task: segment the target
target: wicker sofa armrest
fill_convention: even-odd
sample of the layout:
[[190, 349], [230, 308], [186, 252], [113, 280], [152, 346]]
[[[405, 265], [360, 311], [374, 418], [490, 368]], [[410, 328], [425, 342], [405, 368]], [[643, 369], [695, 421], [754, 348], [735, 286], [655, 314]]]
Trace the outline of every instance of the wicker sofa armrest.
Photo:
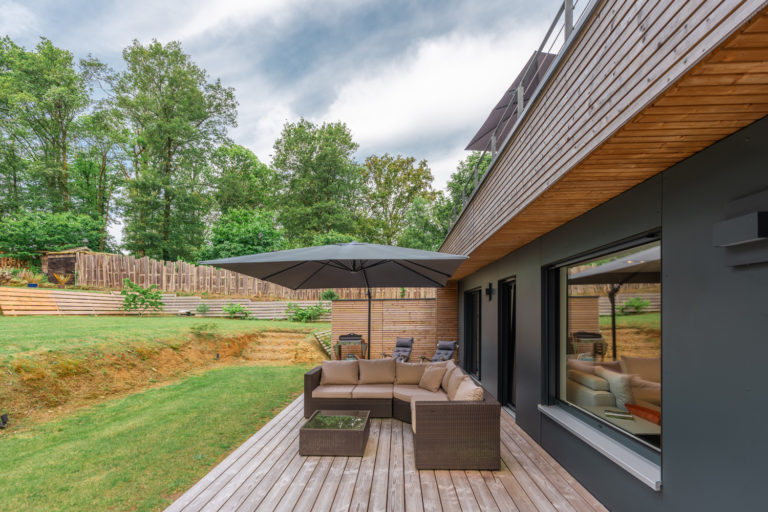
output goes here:
[[321, 384], [322, 366], [318, 366], [305, 373], [304, 378], [304, 416], [308, 417], [314, 409], [312, 403], [312, 391]]
[[481, 401], [418, 401], [415, 406], [416, 412], [416, 429], [414, 442], [416, 465], [417, 469], [498, 469], [500, 465], [500, 404], [491, 398]]

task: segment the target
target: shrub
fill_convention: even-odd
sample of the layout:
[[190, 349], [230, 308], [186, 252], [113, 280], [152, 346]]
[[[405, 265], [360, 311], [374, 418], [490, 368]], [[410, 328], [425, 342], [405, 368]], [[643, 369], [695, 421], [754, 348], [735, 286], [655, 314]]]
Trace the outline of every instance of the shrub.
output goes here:
[[298, 304], [289, 302], [286, 308], [286, 313], [289, 320], [296, 322], [312, 322], [331, 311], [321, 304], [312, 305], [304, 307]]
[[154, 284], [147, 288], [144, 288], [137, 284], [126, 278], [123, 282], [123, 288], [121, 292], [124, 298], [121, 308], [126, 311], [138, 311], [140, 316], [149, 310], [157, 311], [161, 311], [163, 306], [162, 297], [161, 293]]
[[617, 308], [621, 314], [627, 314], [640, 313], [646, 308], [650, 305], [650, 301], [643, 299], [640, 297], [634, 297], [629, 299], [622, 305]]
[[231, 319], [238, 318], [238, 316], [244, 319], [248, 318], [251, 312], [242, 305], [238, 303], [229, 303], [222, 308], [223, 312], [227, 314]]
[[200, 303], [196, 308], [196, 312], [201, 314], [203, 317], [210, 309], [208, 305], [204, 303]]
[[217, 324], [213, 323], [200, 323], [193, 325], [190, 329], [191, 333], [198, 338], [203, 339], [210, 339], [214, 337], [218, 329]]
[[339, 300], [339, 296], [334, 290], [330, 289], [327, 289], [320, 294], [320, 300], [327, 301]]

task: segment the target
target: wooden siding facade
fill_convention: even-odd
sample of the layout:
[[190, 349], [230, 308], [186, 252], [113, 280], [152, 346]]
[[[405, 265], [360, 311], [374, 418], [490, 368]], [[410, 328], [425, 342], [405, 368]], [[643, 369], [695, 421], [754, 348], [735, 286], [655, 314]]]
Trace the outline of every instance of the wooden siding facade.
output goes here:
[[549, 79], [522, 119], [443, 243], [441, 251], [471, 255], [453, 277], [460, 279], [768, 114], [768, 2], [755, 0], [634, 2], [629, 0], [600, 1], [573, 37]]

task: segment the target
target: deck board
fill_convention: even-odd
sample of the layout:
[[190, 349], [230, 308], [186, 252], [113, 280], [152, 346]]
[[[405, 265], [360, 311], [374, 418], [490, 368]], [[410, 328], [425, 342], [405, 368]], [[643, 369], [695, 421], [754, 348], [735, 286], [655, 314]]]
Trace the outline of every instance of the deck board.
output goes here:
[[226, 458], [166, 509], [170, 512], [275, 510], [317, 510], [321, 511], [374, 510], [438, 511], [503, 510], [526, 512], [606, 512], [605, 508], [502, 411], [502, 468], [498, 471], [445, 471], [417, 470], [414, 463], [412, 430], [409, 425], [393, 419], [372, 419], [368, 444], [363, 457], [303, 457], [298, 454], [298, 432], [303, 420], [303, 398], [299, 397]]

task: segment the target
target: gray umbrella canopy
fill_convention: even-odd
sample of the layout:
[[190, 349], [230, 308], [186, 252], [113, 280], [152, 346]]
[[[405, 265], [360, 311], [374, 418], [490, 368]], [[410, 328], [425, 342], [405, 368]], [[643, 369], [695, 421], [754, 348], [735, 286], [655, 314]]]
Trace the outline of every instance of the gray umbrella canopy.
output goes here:
[[294, 289], [401, 287], [443, 287], [466, 256], [425, 251], [407, 248], [353, 242], [280, 251], [206, 261], [200, 263], [224, 268]]
[[659, 283], [661, 279], [661, 263], [660, 246], [652, 247], [577, 273], [569, 277], [568, 284], [615, 284], [638, 283]]

